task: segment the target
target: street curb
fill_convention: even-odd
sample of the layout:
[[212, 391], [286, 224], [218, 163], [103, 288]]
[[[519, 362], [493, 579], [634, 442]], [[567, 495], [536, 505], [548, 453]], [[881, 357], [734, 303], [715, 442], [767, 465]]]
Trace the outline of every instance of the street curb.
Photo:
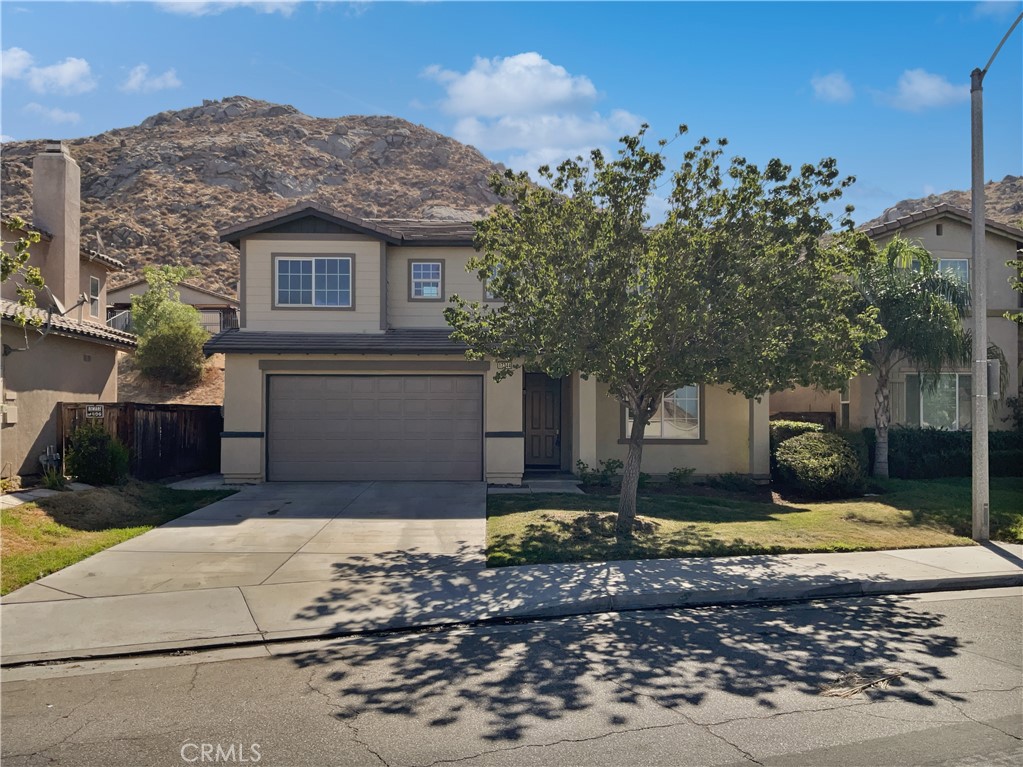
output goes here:
[[794, 586], [639, 594], [609, 594], [555, 605], [515, 608], [496, 614], [483, 611], [480, 617], [458, 620], [425, 618], [413, 624], [390, 624], [385, 620], [377, 627], [347, 631], [312, 629], [238, 634], [192, 640], [126, 645], [8, 656], [0, 659], [0, 668], [14, 668], [36, 664], [151, 655], [234, 647], [380, 634], [413, 633], [428, 629], [459, 628], [606, 613], [693, 607], [766, 605], [846, 598], [891, 596], [913, 593], [976, 590], [1023, 586], [1023, 571], [1005, 574], [877, 581], [865, 580], [839, 581], [828, 585], [808, 587]]

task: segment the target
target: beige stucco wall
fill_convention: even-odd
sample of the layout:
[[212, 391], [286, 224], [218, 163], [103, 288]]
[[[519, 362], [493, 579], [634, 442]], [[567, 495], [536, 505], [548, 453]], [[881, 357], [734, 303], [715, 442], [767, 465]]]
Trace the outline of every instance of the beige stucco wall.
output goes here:
[[83, 321], [106, 325], [107, 287], [106, 288], [108, 270], [100, 264], [83, 260], [80, 264], [80, 293], [88, 297], [90, 289], [90, 278], [94, 277], [99, 280], [100, 290], [97, 313], [92, 315], [90, 301], [86, 302], [68, 316]]
[[[177, 288], [182, 302], [194, 306], [204, 305], [215, 306], [225, 305], [238, 308], [238, 301], [234, 299], [226, 299], [209, 295], [184, 284], [179, 284]], [[112, 304], [130, 304], [132, 296], [141, 295], [147, 292], [149, 288], [147, 283], [144, 282], [109, 291], [107, 303]]]
[[[922, 246], [936, 258], [964, 258], [972, 262], [971, 226], [954, 219], [945, 217], [902, 228], [900, 236]], [[1005, 262], [1016, 257], [1016, 240], [988, 229], [985, 236], [984, 251], [987, 261], [988, 309], [1000, 313], [1018, 308], [1018, 294], [1014, 293], [1009, 282], [1012, 272]], [[894, 235], [890, 235], [877, 239], [879, 247], [883, 247]], [[942, 235], [937, 235], [937, 224], [942, 225]]]
[[[388, 247], [387, 252], [387, 273], [388, 277], [387, 298], [388, 323], [390, 327], [446, 327], [443, 312], [450, 305], [449, 298], [456, 293], [467, 301], [479, 301], [483, 299], [483, 286], [476, 273], [466, 271], [467, 260], [475, 253], [471, 248], [407, 247]], [[439, 301], [409, 300], [409, 264], [410, 260], [443, 261], [443, 299]]]
[[[1019, 296], [1013, 291], [1009, 281], [1014, 274], [1005, 262], [1015, 257], [1017, 241], [988, 229], [985, 240], [985, 254], [987, 259], [988, 323], [989, 340], [1001, 349], [1007, 360], [1008, 384], [1005, 396], [1012, 396], [1019, 390], [1020, 372], [1020, 327], [1002, 316], [1005, 312], [1018, 310]], [[969, 260], [972, 273], [971, 226], [955, 219], [944, 217], [906, 227], [899, 232], [900, 236], [922, 246], [937, 259], [952, 258]], [[771, 412], [839, 411], [839, 397], [837, 392], [821, 392], [814, 389], [800, 387], [794, 390], [771, 395]], [[850, 382], [850, 427], [854, 429], [873, 427], [876, 378], [870, 375], [862, 375]], [[891, 376], [893, 404], [893, 423], [905, 423], [900, 415], [907, 413], [905, 382], [906, 376], [917, 372], [913, 366], [904, 364], [896, 367]], [[989, 422], [992, 429], [1011, 428], [1005, 420], [1009, 413], [1004, 397], [992, 407]], [[893, 238], [894, 234], [877, 239], [881, 248]], [[947, 371], [970, 373], [969, 365]], [[938, 223], [942, 228], [942, 235], [937, 234]]]
[[[381, 332], [381, 261], [384, 244], [379, 240], [353, 235], [258, 235], [244, 239], [241, 257], [241, 275], [242, 319], [244, 330], [260, 330], [314, 332]], [[354, 309], [338, 309], [316, 308], [302, 309], [273, 307], [273, 255], [348, 256], [353, 258], [354, 278]]]
[[[348, 355], [261, 355], [227, 354], [225, 360], [224, 432], [241, 433], [265, 432], [266, 394], [266, 375], [295, 373], [319, 375], [341, 374], [356, 375], [360, 374], [383, 375], [419, 374], [456, 375], [463, 372], [429, 367], [436, 362], [464, 362], [462, 355], [380, 355], [370, 356]], [[501, 435], [484, 438], [484, 472], [488, 482], [519, 484], [523, 469], [523, 441], [521, 437], [508, 436], [509, 432], [520, 433], [522, 426], [522, 379], [520, 370], [497, 384], [493, 378], [494, 370], [482, 372], [484, 383], [484, 431]], [[231, 482], [261, 482], [265, 474], [265, 437], [227, 437], [222, 439], [222, 472]], [[353, 367], [340, 371], [311, 371], [301, 366], [310, 361], [355, 363]], [[260, 370], [260, 360], [269, 360], [286, 365], [270, 371]], [[383, 372], [370, 366], [360, 369], [358, 364], [384, 362], [394, 366]], [[294, 368], [287, 368], [288, 361], [296, 363]], [[481, 375], [478, 370], [464, 374]]]
[[[654, 441], [644, 441], [642, 470], [653, 475], [665, 474], [677, 467], [693, 467], [697, 475], [713, 475], [732, 472], [760, 475], [764, 474], [767, 439], [767, 407], [755, 408], [754, 425], [760, 424], [754, 433], [753, 466], [751, 470], [750, 419], [750, 403], [746, 398], [728, 393], [723, 387], [703, 387], [705, 402], [703, 407], [705, 444], [658, 444]], [[621, 405], [608, 395], [607, 385], [597, 382], [596, 387], [596, 460], [614, 458], [624, 461], [628, 451], [628, 444], [621, 444]]]
[[[51, 334], [40, 340], [36, 331], [29, 330], [29, 351], [12, 353], [3, 359], [2, 397], [4, 405], [17, 407], [17, 424], [0, 427], [0, 465], [4, 477], [10, 474], [39, 474], [38, 456], [50, 445], [56, 445], [57, 402], [113, 402], [117, 401], [116, 350], [110, 347]], [[17, 348], [25, 346], [24, 334], [20, 328], [4, 324], [0, 333], [3, 343]]]

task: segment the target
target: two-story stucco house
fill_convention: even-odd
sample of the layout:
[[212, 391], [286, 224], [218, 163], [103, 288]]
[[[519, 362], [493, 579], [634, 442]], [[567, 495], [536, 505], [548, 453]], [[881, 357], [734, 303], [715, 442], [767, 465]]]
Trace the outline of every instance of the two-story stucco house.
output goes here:
[[[224, 331], [206, 344], [207, 353], [224, 352], [226, 369], [222, 471], [231, 482], [306, 480], [475, 480], [518, 485], [527, 470], [573, 470], [578, 459], [596, 467], [598, 460], [625, 457], [628, 415], [600, 382], [575, 375], [559, 380], [521, 369], [496, 384], [494, 362], [466, 361], [463, 348], [451, 341], [443, 310], [454, 293], [470, 300], [492, 300], [475, 272], [465, 271], [472, 251], [472, 223], [401, 220], [361, 220], [312, 204], [303, 204], [229, 228], [220, 237], [240, 248], [240, 328]], [[700, 476], [733, 472], [760, 477], [768, 475], [767, 402], [754, 402], [716, 387], [684, 386], [668, 394], [649, 429], [643, 470], [658, 475], [680, 466], [693, 467]]]
[[[972, 419], [971, 370], [969, 365], [949, 369], [941, 374], [936, 388], [921, 385], [920, 373], [912, 365], [902, 364], [892, 373], [890, 387], [893, 424], [932, 427], [949, 430], [969, 429]], [[1018, 311], [1023, 304], [1023, 297], [1011, 288], [1012, 269], [1006, 265], [1023, 245], [1023, 230], [987, 219], [984, 250], [987, 264], [988, 338], [1002, 350], [1007, 362], [1008, 383], [1006, 397], [1018, 393], [1023, 334], [1019, 325], [1004, 317], [1004, 313]], [[944, 204], [873, 226], [864, 231], [882, 247], [897, 235], [922, 246], [937, 259], [942, 269], [952, 269], [969, 284], [972, 270], [972, 217], [969, 211]], [[771, 412], [832, 412], [837, 426], [855, 429], [874, 426], [875, 376], [864, 374], [852, 379], [843, 392], [828, 392], [805, 388], [771, 394]], [[1012, 428], [1005, 420], [1008, 412], [1004, 398], [991, 408], [989, 423], [993, 429]]]
[[[0, 299], [0, 332], [4, 348], [0, 367], [0, 396], [2, 400], [2, 422], [0, 426], [0, 476], [39, 474], [39, 456], [57, 443], [57, 403], [62, 402], [109, 402], [117, 400], [117, 352], [135, 349], [136, 336], [106, 327], [106, 276], [122, 269], [121, 261], [80, 246], [80, 168], [62, 143], [52, 143], [34, 159], [32, 180], [33, 208], [30, 229], [40, 234], [40, 240], [30, 248], [29, 265], [39, 267], [48, 290], [37, 293], [37, 309], [28, 311], [41, 324], [22, 327], [14, 319], [19, 312], [16, 277], [4, 282]], [[5, 247], [26, 234], [4, 225], [3, 237]]]

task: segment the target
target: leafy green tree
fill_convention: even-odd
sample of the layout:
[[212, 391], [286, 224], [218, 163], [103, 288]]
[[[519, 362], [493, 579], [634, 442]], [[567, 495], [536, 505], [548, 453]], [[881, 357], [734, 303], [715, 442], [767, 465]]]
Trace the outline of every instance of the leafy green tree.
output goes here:
[[149, 287], [145, 293], [132, 296], [132, 326], [135, 333], [140, 336], [145, 335], [153, 319], [165, 302], [180, 302], [179, 283], [187, 279], [198, 276], [199, 272], [194, 266], [186, 265], [143, 266], [143, 275]]
[[[837, 386], [862, 366], [858, 349], [878, 333], [870, 310], [852, 311], [856, 294], [845, 276], [857, 267], [856, 238], [838, 237], [824, 243], [832, 218], [821, 206], [837, 199], [853, 179], [840, 179], [834, 160], [793, 168], [773, 159], [762, 169], [740, 157], [722, 168], [723, 139], [715, 147], [705, 138], [684, 154], [681, 167], [667, 178], [663, 141], [653, 150], [644, 143], [645, 126], [637, 135], [624, 137], [615, 160], [598, 152], [538, 170], [544, 185], [534, 184], [527, 175], [508, 172], [491, 180], [494, 191], [508, 202], [476, 225], [477, 256], [469, 264], [504, 303], [468, 302], [455, 295], [445, 314], [455, 338], [469, 345], [469, 358], [492, 357], [560, 378], [575, 371], [606, 383], [612, 396], [633, 415], [618, 511], [617, 533], [627, 537], [633, 530], [645, 429], [665, 393], [685, 384], [723, 385], [751, 399], [794, 384]], [[645, 206], [662, 183], [669, 184], [666, 222], [649, 228]], [[511, 372], [499, 366], [498, 379]]]
[[40, 270], [36, 267], [28, 264], [31, 246], [40, 241], [40, 233], [27, 229], [27, 223], [16, 215], [3, 219], [3, 226], [9, 230], [23, 233], [16, 240], [0, 242], [0, 283], [6, 283], [10, 278], [19, 280], [16, 290], [18, 298], [19, 310], [14, 320], [23, 326], [31, 321], [24, 309], [36, 308], [35, 292], [44, 288], [44, 282]]
[[[1023, 258], [1011, 260], [1006, 262], [1006, 266], [1015, 270], [1015, 275], [1009, 279], [1010, 284], [1013, 290], [1018, 293], [1023, 294]], [[1023, 311], [1017, 312], [1006, 312], [1003, 316], [1023, 326]]]
[[145, 332], [140, 336], [136, 355], [136, 362], [143, 375], [167, 383], [192, 385], [201, 380], [205, 364], [203, 346], [209, 336], [201, 325], [199, 312], [194, 308], [176, 301], [163, 301], [146, 321]]
[[969, 304], [969, 288], [951, 271], [942, 272], [928, 250], [896, 236], [869, 260], [854, 282], [860, 294], [861, 308], [872, 306], [878, 309], [878, 321], [885, 331], [884, 336], [872, 340], [864, 346], [864, 358], [876, 380], [874, 411], [876, 439], [873, 475], [888, 478], [888, 434], [891, 418], [890, 375], [902, 363], [910, 363], [932, 378], [946, 366], [968, 363], [970, 358], [970, 336], [962, 321]]

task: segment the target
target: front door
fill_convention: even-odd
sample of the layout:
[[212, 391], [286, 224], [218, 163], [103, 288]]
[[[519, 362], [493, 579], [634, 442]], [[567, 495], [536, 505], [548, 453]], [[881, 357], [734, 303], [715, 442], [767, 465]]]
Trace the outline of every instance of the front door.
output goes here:
[[561, 416], [561, 382], [539, 373], [525, 373], [524, 405], [525, 437], [525, 463], [527, 467], [540, 467], [561, 468], [561, 440], [560, 436]]

